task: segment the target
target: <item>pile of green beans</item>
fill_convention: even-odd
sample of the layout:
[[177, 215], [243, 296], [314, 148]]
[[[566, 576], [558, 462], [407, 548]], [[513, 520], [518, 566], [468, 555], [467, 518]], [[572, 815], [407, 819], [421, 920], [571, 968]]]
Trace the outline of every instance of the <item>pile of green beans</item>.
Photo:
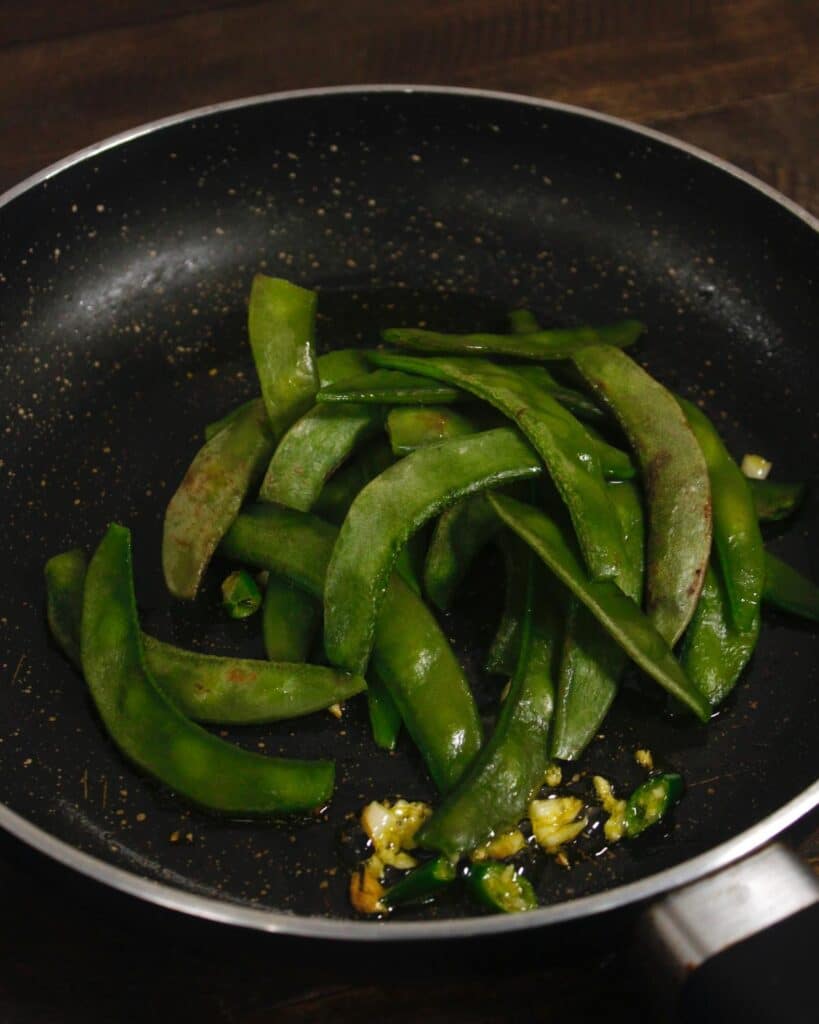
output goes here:
[[[496, 911], [533, 906], [534, 890], [519, 874], [486, 864], [458, 873], [454, 866], [524, 820], [552, 760], [577, 760], [600, 729], [629, 661], [691, 716], [691, 729], [702, 728], [737, 683], [756, 646], [763, 603], [819, 622], [819, 589], [764, 548], [760, 523], [795, 515], [805, 486], [746, 480], [703, 410], [665, 388], [624, 351], [644, 333], [640, 323], [542, 330], [528, 310], [513, 311], [507, 333], [444, 334], [420, 328], [387, 328], [380, 339], [392, 347], [315, 353], [316, 293], [280, 279], [257, 275], [251, 291], [247, 329], [261, 393], [204, 427], [204, 442], [166, 508], [161, 561], [168, 590], [179, 600], [195, 600], [215, 555], [233, 565], [221, 588], [226, 616], [258, 616], [266, 659], [216, 657], [185, 651], [143, 633], [137, 617], [129, 530], [113, 524], [90, 559], [74, 548], [46, 563], [47, 618], [56, 643], [83, 674], [105, 726], [125, 757], [191, 802], [227, 814], [264, 816], [311, 811], [332, 799], [333, 763], [264, 757], [244, 751], [197, 725], [263, 723], [313, 714], [365, 693], [374, 744], [393, 751], [404, 729], [443, 796], [414, 837], [423, 863], [385, 893], [385, 908], [426, 900], [466, 879], [474, 899]], [[504, 609], [486, 660], [486, 670], [509, 679], [488, 737], [467, 680], [435, 611], [456, 606], [462, 582], [490, 543], [502, 551], [506, 581]], [[683, 791], [679, 774], [658, 772], [623, 802], [627, 839], [658, 822]]]

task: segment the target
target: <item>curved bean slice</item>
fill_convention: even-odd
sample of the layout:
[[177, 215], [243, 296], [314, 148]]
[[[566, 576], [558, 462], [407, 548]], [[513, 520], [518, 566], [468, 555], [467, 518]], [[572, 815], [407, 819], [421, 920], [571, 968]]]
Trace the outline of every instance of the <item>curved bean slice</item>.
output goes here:
[[[390, 581], [375, 625], [373, 666], [399, 710], [406, 729], [421, 753], [436, 785], [444, 791], [456, 782], [481, 746], [482, 731], [475, 703], [462, 669], [429, 608], [394, 574]], [[220, 551], [228, 557], [286, 576], [320, 599], [324, 592], [327, 569], [338, 531], [310, 514], [264, 504], [249, 507], [239, 516], [224, 539]]]
[[[598, 731], [616, 694], [620, 677], [627, 661], [624, 651], [600, 624], [588, 609], [575, 598], [571, 598], [567, 618], [558, 679], [556, 705], [551, 740], [551, 756], [566, 760], [576, 760]], [[626, 568], [619, 583], [623, 591], [639, 605], [642, 597], [644, 549], [643, 511], [638, 489], [630, 483], [610, 484], [612, 498], [623, 531], [627, 557]]]
[[266, 656], [272, 662], [306, 662], [318, 630], [320, 617], [318, 604], [314, 598], [284, 578], [270, 574], [266, 585], [262, 613], [262, 632]]
[[798, 509], [805, 495], [806, 486], [803, 482], [794, 484], [769, 480], [748, 479], [747, 481], [759, 520], [763, 522], [779, 521], [787, 518]]
[[767, 551], [764, 559], [766, 570], [763, 597], [764, 601], [781, 610], [815, 621], [819, 622], [819, 587], [790, 566]]
[[264, 815], [310, 810], [325, 803], [332, 793], [334, 776], [333, 762], [269, 758], [234, 747], [189, 721], [160, 690], [147, 667], [138, 623], [132, 576], [129, 530], [111, 525], [88, 566], [83, 607], [81, 637], [82, 664], [88, 687], [109, 734], [127, 758], [171, 788], [200, 805], [226, 813]]
[[687, 677], [675, 659], [667, 643], [637, 604], [610, 581], [589, 581], [568, 541], [557, 525], [539, 510], [506, 497], [490, 495], [489, 499], [504, 522], [530, 545], [560, 580], [595, 616], [639, 666], [669, 692], [689, 708], [705, 723], [710, 717], [710, 704]]
[[77, 548], [59, 554], [49, 559], [45, 566], [47, 620], [52, 634], [61, 650], [77, 668], [82, 669], [80, 643], [81, 617], [87, 565], [86, 553]]
[[368, 446], [330, 477], [313, 506], [312, 511], [321, 518], [336, 525], [340, 525], [354, 499], [362, 488], [395, 461], [386, 440], [380, 440]]
[[625, 347], [635, 342], [644, 329], [644, 324], [634, 320], [625, 320], [617, 323], [600, 327], [558, 328], [509, 334], [478, 333], [468, 334], [449, 334], [416, 328], [391, 328], [381, 331], [383, 341], [402, 347], [427, 352], [513, 356], [538, 360], [568, 358], [586, 346], [602, 344]]
[[369, 720], [374, 741], [380, 748], [392, 751], [396, 746], [402, 722], [400, 713], [388, 690], [381, 681], [376, 672], [370, 671], [367, 687], [367, 696]]
[[224, 416], [220, 419], [207, 424], [204, 430], [204, 440], [208, 441], [246, 411], [251, 406], [259, 399], [253, 398], [239, 405], [231, 410]]
[[698, 407], [683, 399], [678, 400], [705, 458], [711, 486], [714, 541], [728, 595], [732, 617], [739, 632], [750, 632], [759, 617], [760, 602], [765, 572], [763, 543], [754, 503], [746, 479], [730, 456], [712, 423]]
[[429, 598], [440, 609], [447, 610], [450, 606], [456, 590], [466, 575], [476, 555], [500, 529], [500, 523], [494, 509], [488, 503], [484, 494], [477, 494], [457, 502], [441, 514], [436, 524], [428, 550], [424, 567], [424, 587]]
[[[496, 512], [497, 529], [501, 531], [498, 538], [500, 550], [503, 557], [505, 582], [504, 604], [500, 620], [487, 655], [484, 668], [487, 672], [511, 676], [514, 672], [519, 659], [523, 624], [526, 611], [526, 580], [528, 563], [526, 546], [512, 532], [503, 528]], [[488, 496], [484, 495], [488, 506], [494, 511]]]
[[248, 320], [249, 341], [261, 387], [261, 393], [274, 437], [279, 438], [293, 421], [313, 405], [319, 382], [313, 347], [317, 294], [281, 279], [258, 274], [253, 279], [249, 301]]
[[273, 451], [274, 443], [263, 404], [258, 398], [245, 407], [199, 450], [167, 507], [163, 526], [162, 563], [166, 583], [173, 596], [193, 600], [216, 547], [238, 512], [248, 492], [264, 471]]
[[378, 355], [378, 362], [439, 380], [459, 387], [488, 402], [512, 420], [539, 453], [567, 508], [591, 574], [596, 579], [616, 578], [621, 570], [624, 558], [623, 543], [606, 487], [596, 445], [580, 422], [542, 389], [534, 387], [513, 370], [477, 358], [439, 357], [422, 358], [407, 356]]
[[351, 379], [346, 379], [322, 389], [317, 396], [318, 403], [372, 403], [389, 405], [406, 404], [414, 405], [427, 404], [447, 404], [464, 400], [467, 396], [455, 389], [411, 374], [388, 370], [376, 370]]
[[341, 463], [347, 459], [356, 446], [381, 431], [384, 423], [384, 410], [378, 406], [356, 405], [351, 403], [341, 406], [317, 405], [294, 423], [281, 439], [270, 461], [259, 492], [259, 500], [274, 502], [306, 511], [315, 503], [327, 479]]
[[710, 485], [703, 454], [674, 397], [621, 350], [606, 345], [587, 347], [573, 357], [576, 366], [598, 397], [609, 407], [630, 440], [641, 465], [647, 505], [647, 561], [646, 578], [648, 615], [662, 637], [673, 647], [691, 619], [699, 597], [710, 552], [712, 532]]
[[396, 463], [364, 488], [353, 503], [343, 523], [327, 571], [324, 594], [324, 642], [328, 660], [342, 669], [362, 673], [366, 667], [372, 646], [375, 623], [396, 556], [411, 534], [431, 517], [462, 496], [518, 479], [539, 475], [543, 467], [531, 447], [512, 429], [502, 428], [420, 449]]
[[316, 362], [320, 388], [327, 387], [348, 379], [360, 376], [370, 371], [370, 367], [365, 350], [348, 348], [333, 350], [318, 357]]
[[418, 448], [442, 441], [473, 434], [479, 429], [475, 418], [467, 416], [445, 406], [396, 406], [389, 411], [386, 421], [386, 426], [393, 455], [404, 456]]
[[527, 584], [518, 663], [492, 735], [476, 757], [465, 776], [421, 828], [415, 840], [421, 847], [438, 851], [452, 859], [485, 843], [495, 833], [516, 825], [525, 815], [529, 801], [541, 786], [548, 761], [548, 733], [554, 701], [555, 654], [559, 645], [560, 617], [543, 578], [547, 573], [528, 551], [525, 556]]

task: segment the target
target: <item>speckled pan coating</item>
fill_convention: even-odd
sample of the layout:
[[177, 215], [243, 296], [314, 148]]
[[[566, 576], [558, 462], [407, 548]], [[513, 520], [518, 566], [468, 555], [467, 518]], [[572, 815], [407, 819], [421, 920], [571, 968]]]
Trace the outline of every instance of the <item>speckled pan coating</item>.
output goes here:
[[[397, 90], [304, 95], [234, 107], [181, 120], [96, 153], [25, 189], [0, 209], [0, 502], [5, 560], [0, 587], [0, 801], [35, 825], [107, 864], [171, 886], [150, 897], [173, 903], [173, 891], [227, 901], [198, 912], [240, 920], [247, 907], [309, 916], [243, 919], [263, 927], [307, 932], [327, 926], [319, 918], [347, 916], [346, 875], [361, 852], [348, 815], [374, 796], [431, 797], [419, 760], [404, 742], [395, 757], [372, 746], [362, 702], [338, 721], [330, 716], [230, 734], [250, 749], [303, 756], [334, 755], [338, 763], [337, 798], [322, 817], [266, 827], [213, 819], [189, 808], [131, 770], [106, 738], [79, 678], [46, 637], [41, 567], [48, 556], [77, 544], [90, 548], [113, 518], [133, 527], [139, 599], [145, 628], [171, 641], [214, 651], [262, 652], [253, 624], [223, 623], [218, 613], [218, 565], [193, 608], [179, 608], [165, 594], [158, 560], [163, 509], [200, 442], [202, 427], [256, 390], [244, 325], [250, 278], [259, 269], [320, 289], [319, 349], [374, 341], [376, 327], [424, 322], [444, 330], [501, 329], [510, 306], [529, 305], [546, 325], [640, 316], [650, 329], [633, 351], [664, 383], [708, 404], [735, 455], [752, 450], [773, 459], [776, 478], [814, 480], [819, 470], [817, 233], [807, 221], [737, 177], [659, 139], [567, 109], [484, 95]], [[627, 691], [583, 765], [629, 787], [641, 777], [631, 755], [641, 745], [685, 773], [688, 790], [668, 841], [660, 834], [598, 857], [597, 831], [582, 845], [587, 852], [569, 873], [544, 859], [535, 878], [542, 901], [557, 904], [669, 869], [746, 829], [806, 788], [816, 776], [815, 739], [819, 705], [819, 633], [770, 616], [749, 672], [710, 729], [666, 719], [650, 701]], [[476, 577], [464, 589], [463, 612], [446, 620], [485, 703], [494, 689], [478, 676], [491, 615]], [[819, 509], [815, 486], [794, 528], [776, 548], [817, 578]], [[529, 924], [571, 916], [570, 904], [534, 914]], [[463, 910], [444, 904], [432, 916], [457, 917]], [[373, 927], [361, 925], [348, 934], [372, 938]]]

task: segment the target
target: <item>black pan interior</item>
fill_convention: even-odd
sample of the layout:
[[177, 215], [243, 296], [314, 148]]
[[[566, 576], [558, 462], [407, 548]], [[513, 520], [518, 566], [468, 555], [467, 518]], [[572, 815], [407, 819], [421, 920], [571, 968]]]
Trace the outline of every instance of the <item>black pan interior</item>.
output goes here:
[[[104, 735], [79, 679], [46, 637], [41, 566], [48, 555], [77, 544], [92, 548], [111, 519], [134, 530], [139, 601], [147, 627], [174, 641], [208, 650], [262, 652], [251, 626], [222, 624], [215, 605], [221, 566], [212, 570], [203, 599], [190, 609], [171, 604], [164, 591], [158, 561], [163, 508], [198, 445], [204, 425], [255, 390], [243, 321], [250, 278], [259, 268], [320, 289], [320, 348], [373, 342], [378, 326], [423, 322], [449, 329], [500, 328], [508, 308], [527, 304], [547, 323], [603, 322], [627, 314], [645, 319], [650, 330], [635, 352], [665, 383], [707, 404], [737, 457], [750, 450], [772, 458], [776, 478], [817, 480], [817, 234], [800, 219], [741, 180], [660, 141], [574, 113], [489, 97], [396, 92], [312, 96], [244, 107], [180, 122], [89, 157], [32, 188], [0, 210], [0, 318], [3, 415], [0, 472], [5, 557], [0, 590], [0, 800], [75, 847], [136, 873], [229, 901], [314, 915], [347, 916], [346, 879], [362, 848], [350, 815], [372, 798], [433, 796], [419, 761], [405, 743], [395, 757], [373, 749], [360, 702], [339, 722], [325, 714], [284, 727], [234, 730], [231, 739], [272, 754], [334, 755], [340, 768], [337, 795], [320, 819], [267, 825], [216, 820], [165, 794], [123, 762]], [[641, 777], [631, 755], [641, 745], [686, 775], [688, 794], [667, 832], [606, 853], [597, 826], [581, 842], [569, 872], [544, 859], [534, 867], [543, 903], [596, 892], [679, 863], [752, 825], [814, 781], [819, 678], [819, 637], [815, 630], [770, 614], [751, 669], [722, 713], [707, 729], [664, 714], [663, 704], [629, 689], [580, 767], [575, 790], [589, 793], [588, 772], [602, 771], [624, 788]], [[447, 623], [485, 700], [499, 688], [476, 671], [493, 613], [490, 559], [472, 576], [460, 614]], [[819, 500], [813, 495], [792, 529], [771, 534], [774, 547], [816, 578]], [[465, 909], [445, 904], [426, 915], [461, 915]]]

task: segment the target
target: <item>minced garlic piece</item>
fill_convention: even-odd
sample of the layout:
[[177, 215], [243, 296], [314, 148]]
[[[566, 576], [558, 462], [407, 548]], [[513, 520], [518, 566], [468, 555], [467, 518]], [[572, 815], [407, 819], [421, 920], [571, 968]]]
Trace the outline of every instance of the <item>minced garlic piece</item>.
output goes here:
[[772, 463], [760, 455], [748, 453], [743, 456], [741, 467], [741, 471], [747, 478], [760, 480], [767, 479], [772, 467]]
[[548, 766], [544, 775], [544, 781], [547, 786], [551, 787], [555, 787], [559, 786], [562, 780], [562, 768], [557, 764], [552, 762]]
[[383, 904], [381, 899], [384, 894], [385, 890], [379, 879], [368, 869], [357, 871], [351, 876], [349, 891], [350, 902], [356, 911], [365, 914], [387, 913], [387, 907]]
[[651, 751], [647, 749], [637, 749], [635, 752], [634, 757], [637, 764], [649, 771], [652, 771], [654, 767], [653, 758]]
[[554, 852], [561, 846], [575, 839], [589, 821], [586, 816], [578, 818], [584, 807], [583, 802], [577, 797], [558, 797], [549, 799], [532, 801], [529, 806], [529, 816], [535, 837], [540, 846], [548, 852]]
[[609, 816], [604, 825], [604, 833], [607, 840], [611, 843], [619, 841], [625, 833], [625, 821], [626, 801], [617, 799], [614, 794], [611, 784], [605, 778], [595, 775], [593, 781], [596, 793], [602, 804], [604, 809]]
[[472, 861], [480, 861], [489, 859], [502, 860], [514, 856], [526, 846], [526, 840], [522, 832], [518, 829], [512, 829], [496, 836], [490, 841], [474, 850], [471, 855]]
[[382, 863], [404, 870], [414, 867], [416, 860], [404, 851], [414, 848], [414, 836], [421, 825], [431, 813], [431, 809], [427, 804], [400, 799], [392, 805], [375, 801], [367, 805], [361, 815], [361, 824], [373, 844], [374, 852]]
[[342, 707], [341, 703], [336, 703], [328, 706], [327, 710], [337, 719], [341, 719], [343, 714]]

